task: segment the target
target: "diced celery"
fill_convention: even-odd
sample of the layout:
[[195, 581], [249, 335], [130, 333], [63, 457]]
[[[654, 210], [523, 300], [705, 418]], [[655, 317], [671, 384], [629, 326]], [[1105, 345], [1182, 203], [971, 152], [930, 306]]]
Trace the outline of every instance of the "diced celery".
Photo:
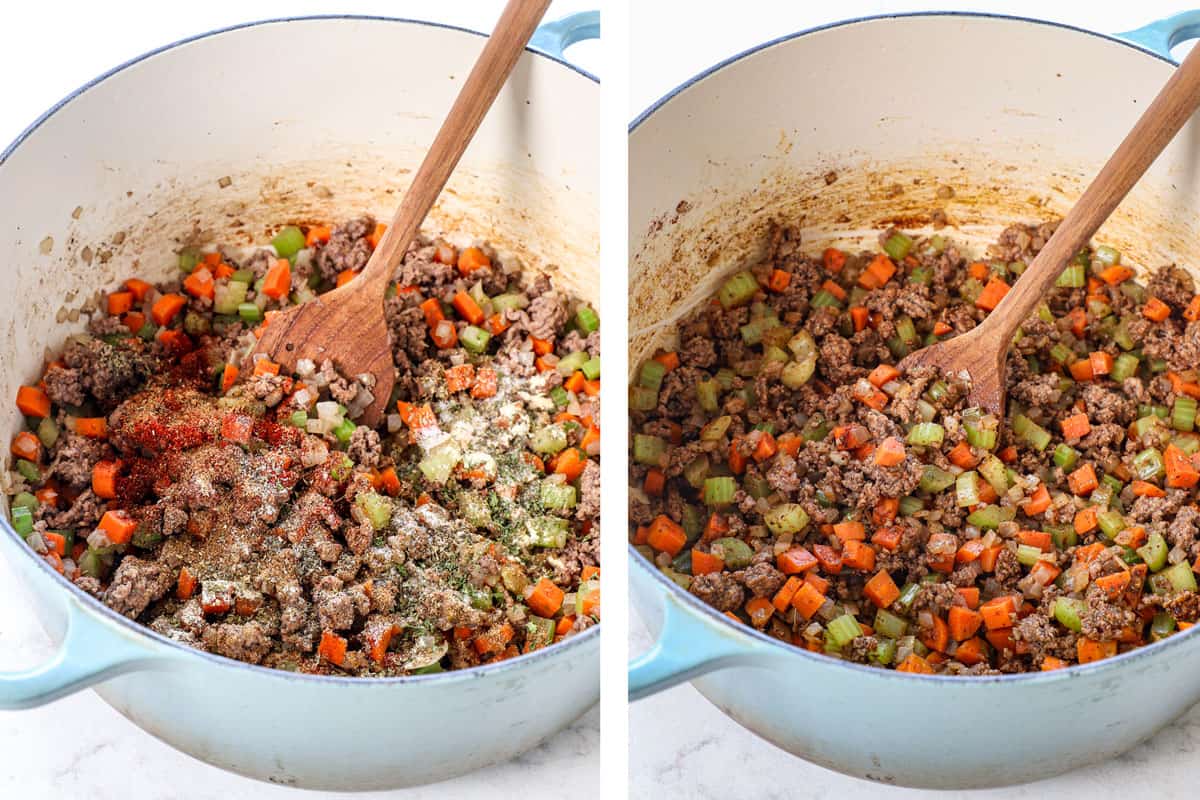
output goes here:
[[764, 316], [752, 320], [739, 328], [743, 341], [748, 345], [756, 345], [761, 343], [763, 339], [763, 335], [766, 331], [779, 325], [778, 320], [773, 316]]
[[1056, 281], [1055, 286], [1069, 288], [1079, 288], [1086, 285], [1086, 271], [1083, 265], [1077, 264], [1073, 264], [1064, 269]]
[[718, 396], [720, 387], [719, 383], [715, 380], [709, 379], [700, 379], [696, 385], [696, 396], [701, 409], [708, 412], [715, 412], [719, 407], [719, 400]]
[[57, 441], [59, 436], [59, 429], [57, 424], [52, 417], [47, 416], [41, 419], [37, 428], [37, 435], [42, 445], [47, 449], [52, 448]]
[[254, 303], [242, 303], [237, 306], [237, 312], [242, 321], [248, 323], [255, 323], [260, 322], [263, 318], [263, 311]]
[[[643, 364], [641, 373], [642, 385], [652, 389], [657, 392], [661, 386], [662, 377], [665, 373], [665, 367], [658, 361], [651, 359]], [[589, 357], [587, 352], [581, 350], [567, 355], [560, 359], [557, 365], [558, 372], [565, 377], [572, 375], [575, 371], [580, 370]], [[657, 384], [655, 383], [657, 375]]]
[[959, 507], [970, 507], [980, 503], [979, 492], [979, 474], [973, 470], [961, 473], [955, 480], [956, 502]]
[[[963, 424], [966, 434], [967, 442], [972, 446], [987, 450], [993, 450], [997, 444], [999, 421], [992, 415], [979, 413], [978, 409], [970, 409], [963, 413]], [[967, 413], [972, 411], [976, 413]]]
[[1053, 612], [1056, 620], [1065, 627], [1079, 633], [1082, 629], [1082, 618], [1088, 609], [1087, 603], [1080, 599], [1065, 596], [1061, 596], [1055, 599]]
[[[632, 411], [650, 411], [656, 409], [658, 402], [658, 391], [638, 385], [629, 387], [629, 406]], [[568, 400], [565, 390], [562, 390], [562, 406], [566, 405]], [[561, 390], [561, 387], [554, 387]]]
[[919, 338], [916, 332], [913, 320], [908, 315], [902, 314], [895, 319], [895, 327], [897, 336], [907, 345], [912, 346], [918, 342]]
[[753, 274], [744, 270], [736, 273], [726, 280], [717, 293], [718, 300], [725, 309], [741, 306], [749, 302], [759, 290], [759, 285]]
[[179, 251], [178, 256], [178, 266], [181, 271], [187, 273], [191, 273], [200, 262], [201, 256], [198, 248], [193, 246], [188, 246]]
[[517, 310], [526, 308], [529, 304], [529, 299], [525, 294], [519, 293], [504, 293], [491, 298], [491, 302], [493, 307], [493, 311], [497, 313], [503, 313], [512, 310]]
[[[1165, 466], [1162, 453], [1154, 448], [1147, 448], [1134, 456], [1130, 462], [1133, 469], [1134, 476], [1143, 481], [1152, 481], [1165, 475]], [[1143, 419], [1157, 419], [1151, 416]]]
[[728, 415], [722, 415], [705, 424], [701, 429], [699, 438], [703, 441], [718, 441], [724, 436], [732, 422], [732, 417]]
[[[561, 424], [550, 424], [537, 429], [533, 432], [530, 438], [530, 445], [534, 452], [553, 455], [564, 449], [568, 442], [566, 430]], [[660, 457], [665, 448], [665, 442], [657, 437], [648, 436], [643, 438], [656, 440], [657, 444], [653, 442], [643, 442], [642, 447], [646, 448], [646, 452], [655, 451]], [[638, 437], [643, 435], [638, 434], [634, 436], [635, 442], [635, 453], [638, 447], [637, 443]], [[658, 463], [656, 458], [654, 465]]]
[[1051, 348], [1050, 354], [1053, 359], [1061, 364], [1065, 364], [1076, 360], [1075, 354], [1069, 346], [1059, 342]]
[[1050, 433], [1023, 414], [1018, 414], [1013, 419], [1012, 426], [1014, 433], [1021, 437], [1035, 449], [1041, 451], [1047, 447], [1052, 438]]
[[827, 642], [832, 643], [834, 647], [840, 649], [856, 638], [863, 635], [863, 630], [853, 615], [845, 614], [832, 620], [827, 624], [826, 633]]
[[1003, 507], [989, 504], [981, 507], [969, 514], [967, 519], [968, 523], [982, 529], [996, 530], [1001, 523], [1013, 519], [1016, 513], [1009, 507]]
[[[567, 391], [561, 386], [557, 386], [550, 389], [549, 396], [558, 408], [562, 408], [568, 405], [570, 401]], [[635, 410], [650, 410], [656, 407], [657, 400], [651, 392], [651, 402], [649, 406], [642, 408], [636, 407], [631, 400], [630, 406]], [[631, 387], [635, 390], [643, 392], [648, 392], [642, 387]]]
[[345, 444], [349, 442], [354, 431], [357, 426], [353, 422], [348, 419], [344, 419], [335, 426], [332, 432], [335, 437], [340, 443]]
[[899, 261], [905, 258], [911, 249], [913, 242], [911, 238], [900, 232], [896, 232], [885, 241], [882, 246], [885, 252], [895, 261]]
[[297, 226], [287, 226], [272, 239], [271, 243], [281, 258], [292, 259], [299, 251], [305, 247], [306, 241], [305, 236]]
[[936, 493], [942, 491], [955, 483], [955, 476], [951, 473], [941, 469], [933, 465], [925, 465], [922, 476], [919, 482], [918, 487], [922, 490], [931, 493]]
[[23, 537], [27, 536], [32, 532], [34, 523], [31, 509], [23, 506], [10, 509], [10, 521], [15, 532]]
[[705, 504], [714, 507], [726, 506], [732, 503], [737, 487], [735, 479], [729, 476], [707, 478], [704, 482], [703, 492]]
[[1180, 395], [1175, 398], [1172, 410], [1171, 422], [1173, 427], [1179, 431], [1190, 431], [1194, 428], [1197, 410], [1197, 401], [1191, 397]]
[[764, 521], [770, 531], [777, 535], [801, 532], [809, 524], [809, 516], [801, 505], [794, 503], [785, 503], [772, 508], [763, 515]]
[[893, 639], [903, 637], [907, 631], [908, 621], [882, 608], [877, 611], [873, 627], [877, 634]]
[[28, 481], [33, 482], [40, 480], [40, 468], [34, 463], [25, 459], [18, 459], [15, 464], [15, 468], [18, 473]]
[[922, 422], [913, 426], [908, 433], [907, 442], [912, 445], [929, 446], [940, 445], [944, 439], [945, 430], [943, 426], [937, 423], [929, 422]]
[[841, 302], [831, 293], [825, 289], [821, 289], [813, 295], [810, 301], [810, 306], [814, 308], [831, 307], [839, 310], [843, 307]]
[[897, 650], [897, 645], [894, 639], [880, 638], [877, 642], [875, 649], [868, 654], [869, 661], [884, 667], [888, 666], [894, 661]]
[[909, 495], [900, 498], [898, 513], [903, 516], [910, 516], [924, 509], [924, 501], [917, 497]]
[[[660, 466], [667, 447], [666, 441], [656, 436], [641, 434], [634, 434], [634, 459], [636, 463], [644, 464], [650, 466]], [[540, 450], [536, 438], [532, 448], [538, 452], [557, 452], [546, 450]], [[565, 431], [563, 437], [563, 447], [565, 447]]]
[[543, 516], [529, 518], [526, 523], [526, 528], [533, 545], [546, 548], [561, 548], [565, 546], [569, 529], [569, 520], [556, 517]]
[[1064, 443], [1058, 445], [1055, 449], [1053, 456], [1054, 463], [1059, 467], [1065, 471], [1071, 470], [1076, 463], [1079, 455], [1078, 451]]
[[189, 311], [184, 315], [183, 328], [186, 333], [193, 336], [204, 334], [209, 332], [211, 328], [211, 324], [209, 318], [193, 311]]
[[639, 384], [643, 387], [657, 394], [660, 390], [662, 381], [665, 374], [665, 367], [658, 361], [651, 359], [644, 362], [641, 367], [639, 373]]
[[753, 551], [747, 543], [735, 537], [726, 537], [715, 540], [712, 544], [713, 552], [720, 552], [726, 568], [737, 570], [749, 566], [753, 558]]
[[790, 389], [798, 389], [809, 381], [814, 373], [818, 358], [814, 355], [798, 361], [791, 361], [785, 364], [780, 374], [780, 381]]
[[1112, 539], [1122, 530], [1126, 527], [1125, 519], [1120, 512], [1110, 509], [1099, 512], [1097, 516], [1098, 523], [1101, 530], [1108, 539]]
[[429, 450], [417, 465], [427, 480], [436, 484], [441, 484], [446, 482], [461, 459], [461, 451], [452, 439], [447, 439]]
[[1077, 544], [1078, 540], [1078, 535], [1074, 530], [1072, 525], [1067, 524], [1065, 525], [1050, 525], [1044, 526], [1045, 530], [1050, 533], [1055, 547], [1060, 550], [1064, 550]]
[[578, 308], [576, 313], [575, 320], [577, 327], [585, 333], [591, 333], [598, 330], [600, 323], [598, 315], [595, 310], [589, 306], [583, 305]]
[[908, 612], [921, 588], [921, 584], [910, 582], [901, 587], [900, 594], [892, 605], [892, 608]]
[[393, 507], [389, 499], [373, 491], [359, 492], [355, 498], [355, 502], [366, 516], [375, 530], [381, 530], [387, 526], [391, 519]]
[[1019, 562], [1026, 566], [1033, 566], [1039, 559], [1041, 552], [1039, 548], [1034, 546], [1021, 544], [1017, 546], [1016, 555]]
[[1166, 564], [1169, 548], [1163, 536], [1158, 531], [1149, 535], [1145, 544], [1140, 547], [1136, 548], [1136, 552], [1146, 564], [1148, 569], [1153, 572], [1159, 572]]
[[694, 488], [699, 489], [703, 487], [705, 479], [709, 476], [710, 462], [707, 455], [701, 454], [695, 458], [684, 467], [683, 474], [686, 481]]
[[247, 293], [249, 287], [248, 283], [236, 280], [231, 280], [227, 283], [218, 282], [214, 288], [214, 300], [213, 309], [216, 314], [230, 315], [237, 314], [241, 304], [245, 302]]
[[1188, 561], [1182, 561], [1162, 571], [1157, 577], [1164, 578], [1175, 591], [1182, 592], [1186, 591], [1191, 592], [1197, 591], [1197, 581]]
[[1152, 640], [1156, 641], [1166, 637], [1176, 630], [1177, 625], [1175, 618], [1165, 611], [1160, 611], [1152, 618], [1150, 631]]
[[10, 502], [10, 508], [26, 508], [32, 512], [38, 507], [39, 503], [34, 494], [24, 491], [16, 494]]
[[[459, 334], [459, 339], [463, 347], [469, 352], [476, 355], [484, 353], [487, 349], [492, 335], [475, 325], [467, 325]], [[585, 351], [580, 351], [586, 360], [587, 355]], [[558, 363], [560, 369], [565, 358]]]
[[1120, 264], [1121, 260], [1121, 252], [1107, 245], [1098, 245], [1093, 252], [1093, 259], [1099, 262], [1105, 266], [1112, 266]]
[[601, 373], [600, 368], [600, 358], [597, 356], [590, 358], [582, 364], [580, 368], [587, 380], [595, 380], [599, 378]]
[[551, 510], [567, 510], [575, 507], [577, 503], [577, 489], [572, 485], [558, 482], [548, 478], [541, 484], [540, 495], [541, 502], [544, 507]]

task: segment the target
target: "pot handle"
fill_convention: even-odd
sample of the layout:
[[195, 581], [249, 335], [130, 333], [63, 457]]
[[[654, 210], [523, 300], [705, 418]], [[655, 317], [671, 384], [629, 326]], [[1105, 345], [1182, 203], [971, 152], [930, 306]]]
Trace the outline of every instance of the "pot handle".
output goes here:
[[1115, 35], [1141, 46], [1171, 61], [1175, 61], [1170, 52], [1171, 48], [1186, 40], [1200, 37], [1200, 10], [1189, 10], [1170, 17], [1152, 22], [1140, 28]]
[[562, 61], [567, 61], [564, 52], [566, 48], [581, 41], [600, 38], [600, 11], [587, 11], [572, 14], [555, 21], [545, 23], [537, 28], [530, 41], [531, 47]]
[[646, 697], [715, 670], [752, 661], [763, 649], [761, 644], [741, 634], [732, 626], [710, 622], [669, 594], [664, 595], [664, 617], [659, 638], [649, 650], [630, 661], [628, 667], [628, 694], [631, 701]]
[[67, 602], [67, 629], [57, 653], [47, 662], [24, 670], [0, 673], [0, 710], [25, 709], [43, 705], [120, 674], [152, 668], [165, 660], [155, 656], [145, 646], [135, 642], [130, 634], [116, 629], [86, 613], [77, 599], [71, 597]]

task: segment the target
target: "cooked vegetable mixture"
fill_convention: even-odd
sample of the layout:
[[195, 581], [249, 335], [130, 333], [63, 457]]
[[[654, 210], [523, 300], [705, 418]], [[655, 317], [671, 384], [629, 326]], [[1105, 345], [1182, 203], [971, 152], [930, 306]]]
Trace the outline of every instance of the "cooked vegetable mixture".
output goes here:
[[966, 376], [942, 376], [925, 368], [902, 375], [894, 365], [913, 349], [968, 331], [992, 311], [1055, 227], [1011, 225], [981, 259], [970, 258], [947, 238], [885, 231], [878, 252], [803, 254], [796, 231], [777, 228], [766, 260], [727, 279], [710, 303], [679, 324], [677, 348], [644, 362], [630, 391], [632, 433], [632, 540], [673, 581], [731, 618], [800, 647], [852, 661], [911, 672], [977, 675], [1054, 669], [1102, 659], [1185, 630], [1200, 618], [1195, 570], [1200, 569], [1200, 436], [1195, 429], [1200, 382], [1200, 301], [1190, 276], [1172, 265], [1158, 269], [1143, 285], [1111, 246], [1081, 251], [1016, 337], [1008, 358], [1006, 418], [966, 407]]
[[31, 548], [75, 584], [119, 612], [177, 641], [242, 661], [307, 672], [387, 677], [470, 667], [542, 648], [599, 620], [599, 320], [594, 310], [554, 289], [547, 277], [502, 261], [487, 245], [457, 248], [441, 240], [411, 246], [385, 304], [398, 378], [386, 422], [375, 430], [354, 422], [373, 399], [373, 377], [340, 375], [332, 363], [298, 362], [294, 376], [249, 351], [274, 311], [352, 279], [365, 265], [385, 226], [363, 217], [337, 227], [284, 227], [267, 247], [183, 249], [179, 278], [156, 286], [132, 277], [119, 290], [95, 298], [88, 334], [72, 336], [37, 384], [20, 387], [16, 401], [28, 425], [11, 443], [10, 522]]

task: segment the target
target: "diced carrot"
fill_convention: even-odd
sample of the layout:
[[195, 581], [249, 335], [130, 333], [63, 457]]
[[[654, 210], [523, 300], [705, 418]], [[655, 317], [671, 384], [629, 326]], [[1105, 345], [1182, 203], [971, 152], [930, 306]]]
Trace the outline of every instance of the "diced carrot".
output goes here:
[[554, 470], [556, 474], [565, 475], [568, 481], [572, 482], [579, 478], [587, 464], [588, 460], [578, 448], [568, 448], [560, 453], [555, 462]]
[[984, 640], [978, 637], [972, 637], [959, 645], [955, 651], [953, 658], [963, 664], [969, 666], [983, 662], [987, 659], [987, 645]]
[[130, 278], [124, 282], [125, 288], [129, 291], [136, 302], [142, 302], [152, 287], [148, 282], [135, 278]]
[[215, 286], [212, 273], [205, 269], [197, 269], [184, 279], [183, 288], [194, 297], [212, 299], [215, 293]]
[[876, 558], [876, 551], [869, 545], [857, 540], [843, 541], [842, 561], [843, 565], [852, 569], [867, 571], [874, 569]]
[[1017, 459], [1017, 448], [1013, 445], [1008, 445], [1002, 449], [997, 453], [997, 457], [1001, 460], [1002, 463], [1009, 464], [1015, 463]]
[[979, 457], [975, 455], [968, 441], [962, 440], [955, 447], [951, 449], [947, 456], [951, 463], [965, 470], [973, 469], [979, 462]]
[[802, 584], [801, 579], [791, 575], [777, 592], [772, 599], [772, 604], [777, 611], [784, 613]]
[[970, 539], [963, 543], [958, 549], [955, 555], [955, 563], [960, 564], [969, 563], [980, 558], [985, 549], [985, 542], [981, 539]]
[[1114, 656], [1117, 651], [1117, 641], [1100, 641], [1086, 637], [1080, 637], [1077, 641], [1076, 649], [1078, 662], [1084, 664]]
[[1131, 573], [1127, 569], [1095, 579], [1096, 585], [1106, 592], [1110, 599], [1115, 600], [1123, 594], [1130, 585], [1131, 577]]
[[901, 672], [917, 674], [934, 674], [935, 671], [926, 659], [915, 653], [910, 653], [896, 668], [896, 672]]
[[877, 254], [860, 275], [858, 283], [862, 288], [873, 289], [881, 287], [887, 283], [896, 272], [896, 266], [889, 257], [883, 254]]
[[646, 475], [644, 481], [643, 489], [647, 495], [654, 496], [661, 496], [665, 487], [665, 476], [661, 469], [655, 468], [651, 468]]
[[372, 231], [366, 238], [372, 250], [377, 248], [387, 230], [388, 226], [383, 223], [377, 223]]
[[452, 303], [455, 308], [463, 319], [473, 325], [479, 325], [484, 321], [485, 315], [478, 303], [467, 292], [459, 290], [455, 296]]
[[137, 527], [137, 523], [125, 510], [111, 510], [105, 512], [98, 525], [98, 529], [104, 532], [113, 544], [122, 544], [129, 541]]
[[899, 597], [900, 591], [889, 573], [885, 570], [881, 570], [866, 583], [863, 589], [864, 595], [880, 608], [887, 608]]
[[678, 353], [674, 351], [660, 351], [652, 359], [663, 366], [666, 373], [669, 373], [678, 367], [680, 364]]
[[346, 639], [329, 630], [323, 630], [317, 653], [319, 657], [337, 666], [341, 666], [344, 662], [348, 644]]
[[747, 601], [744, 608], [750, 619], [751, 623], [754, 627], [761, 628], [765, 626], [775, 611], [771, 601], [764, 597], [754, 597]]
[[868, 376], [869, 382], [877, 388], [881, 388], [886, 384], [901, 377], [900, 371], [894, 366], [889, 364], [880, 364], [873, 369]]
[[829, 247], [824, 250], [822, 257], [823, 264], [826, 270], [833, 273], [840, 272], [844, 266], [846, 259], [846, 254], [837, 248]]
[[877, 526], [884, 526], [894, 521], [898, 513], [899, 505], [899, 498], [881, 498], [876, 504], [872, 512], [872, 523]]
[[812, 549], [813, 553], [821, 567], [823, 571], [831, 575], [839, 574], [842, 570], [843, 563], [841, 553], [829, 546], [821, 544], [815, 544]]
[[788, 272], [778, 269], [774, 269], [768, 281], [768, 288], [775, 293], [781, 293], [785, 291], [790, 283], [792, 275]]
[[998, 278], [992, 278], [986, 285], [978, 297], [975, 302], [976, 307], [989, 311], [994, 309], [1008, 292], [1010, 288], [1006, 282]]
[[525, 600], [530, 609], [539, 616], [547, 618], [553, 617], [561, 607], [566, 593], [548, 578], [543, 577], [534, 585], [526, 590]]
[[151, 317], [155, 324], [161, 326], [168, 325], [185, 306], [188, 301], [181, 294], [167, 293], [158, 298], [151, 307]]
[[1144, 496], [1161, 498], [1166, 496], [1165, 491], [1159, 487], [1151, 483], [1141, 480], [1136, 480], [1131, 483], [1131, 490], [1134, 495], [1140, 497]]
[[496, 313], [487, 318], [485, 328], [492, 336], [498, 336], [508, 329], [509, 325], [502, 313]]
[[1114, 538], [1114, 542], [1128, 548], [1135, 549], [1143, 545], [1147, 541], [1148, 535], [1146, 529], [1141, 526], [1130, 526], [1118, 532]]
[[852, 321], [855, 332], [859, 332], [865, 329], [868, 323], [870, 312], [865, 306], [854, 306], [849, 309], [850, 316]]
[[1043, 658], [1041, 669], [1043, 671], [1050, 671], [1067, 667], [1068, 663], [1057, 657], [1048, 655]]
[[1083, 338], [1087, 325], [1087, 313], [1082, 307], [1074, 307], [1066, 316], [1070, 323], [1070, 328], [1073, 334], [1079, 338]]
[[979, 588], [975, 586], [969, 587], [959, 587], [955, 590], [963, 599], [968, 608], [974, 610], [978, 609], [980, 598], [980, 592]]
[[865, 526], [861, 522], [854, 520], [848, 520], [837, 523], [833, 525], [833, 532], [841, 542], [854, 541], [864, 541], [866, 537]]
[[127, 312], [132, 308], [133, 300], [133, 292], [125, 291], [111, 293], [107, 297], [107, 310], [109, 315], [118, 316]]
[[535, 355], [544, 356], [553, 352], [554, 344], [552, 340], [545, 340], [530, 336], [530, 341]]
[[581, 371], [576, 370], [571, 376], [564, 381], [563, 386], [566, 390], [577, 394], [583, 391], [586, 379]]
[[1111, 354], [1103, 351], [1093, 351], [1089, 356], [1090, 365], [1094, 376], [1106, 375], [1110, 373], [1114, 364], [1114, 359]]
[[436, 346], [440, 349], [444, 350], [452, 348], [456, 346], [458, 342], [457, 330], [452, 322], [443, 319], [435, 324], [431, 329], [431, 338]]
[[1073, 524], [1075, 532], [1081, 535], [1096, 529], [1098, 526], [1098, 510], [1093, 506], [1089, 506], [1077, 512], [1074, 518]]
[[182, 567], [179, 574], [175, 594], [176, 598], [180, 600], [188, 600], [193, 596], [198, 584], [196, 577], [192, 575], [186, 567]]
[[989, 630], [1009, 628], [1013, 625], [1016, 605], [1012, 595], [1003, 595], [992, 599], [982, 604], [979, 609], [984, 626]]
[[796, 546], [779, 554], [776, 558], [778, 569], [786, 575], [801, 574], [817, 566], [817, 560], [808, 549], [801, 546]]
[[452, 394], [460, 391], [464, 391], [470, 388], [475, 378], [475, 366], [469, 363], [462, 364], [450, 367], [445, 370], [445, 380], [447, 392]]
[[74, 425], [75, 432], [80, 435], [92, 438], [102, 439], [107, 437], [107, 429], [106, 418], [102, 417], [98, 417], [86, 418], [82, 417], [76, 419]]
[[27, 417], [44, 418], [49, 416], [51, 408], [51, 403], [48, 396], [41, 388], [34, 386], [20, 386], [17, 392], [16, 404], [20, 412]]
[[651, 523], [648, 529], [648, 535], [647, 542], [653, 549], [667, 553], [673, 557], [677, 555], [686, 543], [687, 537], [682, 527], [665, 515], [659, 515]]
[[31, 432], [27, 431], [21, 431], [15, 436], [11, 445], [11, 451], [17, 458], [35, 462], [40, 461], [41, 443], [37, 436]]
[[692, 574], [695, 576], [720, 572], [724, 569], [724, 560], [712, 554], [693, 548], [692, 553]]
[[976, 261], [969, 264], [968, 269], [969, 276], [981, 282], [988, 277], [990, 270], [986, 263]]
[[427, 326], [432, 328], [445, 318], [440, 302], [435, 298], [429, 298], [420, 304]]
[[1191, 300], [1183, 313], [1183, 317], [1188, 321], [1200, 321], [1200, 295], [1197, 295]]
[[1053, 542], [1051, 534], [1043, 531], [1029, 530], [1020, 530], [1017, 534], [1018, 541], [1022, 544], [1029, 546], [1035, 547], [1044, 552], [1050, 552], [1053, 548]]
[[950, 630], [945, 620], [940, 617], [935, 615], [933, 618], [932, 629], [926, 632], [920, 639], [922, 643], [932, 650], [943, 653], [948, 649], [950, 638]]
[[1075, 381], [1084, 382], [1092, 380], [1094, 376], [1091, 363], [1089, 359], [1079, 359], [1069, 365], [1069, 370]]
[[1031, 516], [1043, 513], [1050, 508], [1051, 500], [1048, 490], [1044, 483], [1041, 483], [1033, 494], [1023, 504], [1022, 509], [1027, 515]]
[[330, 227], [317, 225], [313, 225], [308, 227], [305, 237], [306, 246], [310, 248], [320, 243], [324, 243], [329, 241], [331, 237], [332, 231]]
[[890, 527], [877, 529], [871, 538], [871, 542], [881, 548], [890, 552], [895, 552], [898, 548], [902, 538], [902, 530], [899, 528]]
[[143, 328], [146, 323], [146, 316], [142, 312], [130, 311], [123, 315], [121, 322], [129, 329], [131, 333], [137, 333]]
[[223, 439], [239, 444], [246, 444], [251, 440], [254, 421], [252, 417], [247, 414], [235, 412], [229, 412], [222, 418], [221, 432]]
[[985, 632], [985, 638], [995, 649], [1000, 650], [1017, 651], [1017, 645], [1013, 636], [1013, 627], [1001, 627], [1003, 628], [989, 629]]
[[340, 287], [345, 285], [352, 281], [357, 277], [358, 273], [351, 269], [346, 269], [338, 273], [335, 279], [335, 286]]
[[476, 247], [467, 247], [461, 251], [458, 257], [457, 267], [460, 273], [464, 276], [480, 268], [491, 266], [491, 260], [482, 250]]
[[1072, 472], [1068, 476], [1068, 485], [1074, 495], [1081, 496], [1087, 496], [1098, 487], [1098, 481], [1093, 466], [1089, 463], [1083, 465]]
[[840, 301], [844, 302], [847, 296], [846, 291], [833, 280], [827, 279], [822, 283], [821, 288]]
[[803, 618], [809, 621], [826, 601], [826, 597], [808, 583], [800, 583], [792, 597], [790, 603]]
[[226, 364], [222, 372], [221, 381], [221, 391], [223, 395], [228, 392], [236, 382], [240, 371], [236, 364]]
[[1090, 433], [1091, 428], [1087, 413], [1078, 413], [1065, 418], [1060, 422], [1063, 437], [1069, 439], [1077, 439], [1082, 438]]
[[933, 332], [935, 336], [941, 336], [949, 333], [953, 331], [953, 327], [947, 323], [940, 320], [934, 323]]
[[1116, 285], [1125, 281], [1132, 277], [1134, 273], [1132, 269], [1122, 265], [1115, 265], [1106, 268], [1099, 273], [1099, 278], [1109, 285]]
[[34, 494], [39, 503], [50, 508], [57, 508], [59, 497], [59, 492], [57, 484], [53, 478], [46, 482], [43, 486], [35, 491]]
[[92, 473], [92, 490], [97, 497], [104, 499], [116, 499], [116, 480], [123, 466], [121, 460], [101, 460], [94, 465]]
[[254, 363], [253, 375], [257, 376], [269, 374], [274, 375], [278, 375], [280, 371], [280, 365], [267, 359], [263, 358]]
[[1150, 296], [1142, 309], [1142, 313], [1146, 318], [1156, 322], [1161, 322], [1167, 319], [1170, 314], [1170, 308], [1167, 304], [1155, 297]]

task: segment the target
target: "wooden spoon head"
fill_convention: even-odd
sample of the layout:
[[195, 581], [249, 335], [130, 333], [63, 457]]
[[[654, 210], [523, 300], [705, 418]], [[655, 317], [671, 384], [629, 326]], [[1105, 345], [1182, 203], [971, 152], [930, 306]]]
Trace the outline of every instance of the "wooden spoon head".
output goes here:
[[965, 371], [970, 379], [969, 405], [976, 406], [1002, 417], [1005, 406], [1005, 375], [1007, 343], [1000, 344], [992, 341], [988, 331], [979, 326], [969, 332], [911, 353], [900, 362], [899, 367], [903, 372], [922, 366], [933, 367], [946, 376], [958, 375]]
[[373, 292], [361, 291], [351, 282], [307, 302], [274, 315], [264, 330], [253, 353], [263, 354], [289, 371], [294, 371], [296, 363], [301, 358], [309, 358], [318, 366], [329, 358], [340, 374], [348, 378], [362, 374], [371, 374], [375, 379], [373, 402], [356, 422], [370, 426], [377, 425], [384, 413], [395, 383], [395, 369], [388, 329], [379, 295]]

